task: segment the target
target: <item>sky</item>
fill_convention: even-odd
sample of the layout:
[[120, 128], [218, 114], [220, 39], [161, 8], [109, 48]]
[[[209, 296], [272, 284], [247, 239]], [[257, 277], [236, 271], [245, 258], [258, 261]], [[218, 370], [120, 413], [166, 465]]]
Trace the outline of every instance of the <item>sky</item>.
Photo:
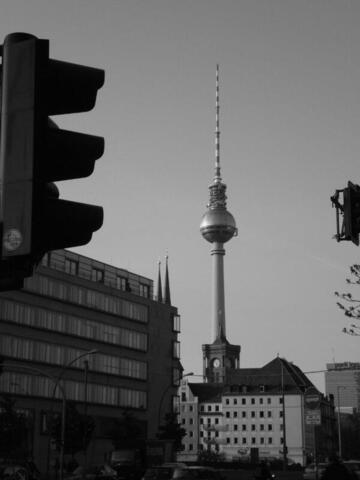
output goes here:
[[[105, 83], [99, 94], [94, 111], [55, 118], [60, 127], [105, 137], [105, 150], [90, 178], [59, 183], [61, 198], [104, 206], [104, 224], [87, 246], [76, 248], [76, 252], [156, 280], [158, 260], [168, 253], [172, 301], [181, 315], [181, 353], [184, 372], [202, 373], [202, 344], [211, 342], [211, 268], [210, 245], [201, 236], [198, 228], [209, 198], [208, 187], [214, 175], [215, 87], [216, 63], [220, 64], [220, 114], [222, 179], [227, 184], [228, 208], [237, 221], [238, 236], [226, 244], [225, 271], [227, 340], [241, 345], [241, 367], [261, 367], [279, 354], [305, 371], [324, 370], [328, 362], [360, 361], [360, 338], [341, 333], [349, 324], [336, 305], [335, 291], [348, 292], [349, 266], [359, 261], [359, 248], [349, 242], [338, 243], [332, 238], [336, 231], [335, 210], [331, 208], [330, 196], [350, 181], [360, 184], [360, 2], [353, 0], [113, 0], [1, 0], [0, 36], [22, 31], [50, 40], [50, 53], [53, 58], [105, 69]], [[311, 374], [310, 379], [324, 391], [323, 373]], [[354, 286], [353, 295], [360, 295]]]

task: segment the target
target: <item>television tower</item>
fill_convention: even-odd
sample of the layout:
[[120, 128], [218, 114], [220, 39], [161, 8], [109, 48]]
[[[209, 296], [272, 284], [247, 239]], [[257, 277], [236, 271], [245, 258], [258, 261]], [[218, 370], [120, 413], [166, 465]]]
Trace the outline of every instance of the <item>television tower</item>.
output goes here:
[[204, 376], [208, 381], [224, 383], [226, 379], [226, 369], [239, 368], [239, 362], [240, 346], [230, 345], [226, 338], [225, 309], [224, 266], [223, 258], [225, 254], [224, 243], [228, 242], [232, 237], [238, 235], [234, 217], [226, 208], [226, 186], [222, 181], [220, 169], [220, 140], [219, 115], [220, 111], [219, 96], [219, 64], [216, 69], [216, 119], [215, 142], [215, 173], [213, 181], [209, 187], [210, 197], [206, 212], [203, 216], [200, 226], [200, 232], [205, 239], [212, 244], [211, 252], [213, 269], [212, 274], [212, 345], [203, 345], [204, 367]]

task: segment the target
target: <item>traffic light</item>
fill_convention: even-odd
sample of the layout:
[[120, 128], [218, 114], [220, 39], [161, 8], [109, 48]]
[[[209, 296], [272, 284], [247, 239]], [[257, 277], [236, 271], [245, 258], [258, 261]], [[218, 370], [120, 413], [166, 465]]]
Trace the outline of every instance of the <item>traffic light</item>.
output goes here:
[[354, 244], [359, 245], [360, 221], [360, 187], [356, 185], [349, 181], [348, 183], [348, 187], [344, 189], [343, 198], [343, 202], [344, 221], [343, 225], [344, 231], [344, 240], [351, 240]]
[[2, 50], [0, 179], [0, 210], [1, 232], [0, 290], [20, 287], [24, 277], [32, 275], [33, 267], [47, 251], [83, 245], [89, 242], [93, 233], [101, 227], [103, 220], [103, 211], [101, 207], [60, 199], [58, 187], [52, 182], [85, 177], [93, 172], [95, 160], [102, 156], [104, 149], [104, 138], [60, 129], [48, 116], [90, 111], [95, 105], [97, 92], [104, 84], [104, 70], [55, 60], [49, 58], [49, 41], [24, 33], [12, 33], [5, 38]]

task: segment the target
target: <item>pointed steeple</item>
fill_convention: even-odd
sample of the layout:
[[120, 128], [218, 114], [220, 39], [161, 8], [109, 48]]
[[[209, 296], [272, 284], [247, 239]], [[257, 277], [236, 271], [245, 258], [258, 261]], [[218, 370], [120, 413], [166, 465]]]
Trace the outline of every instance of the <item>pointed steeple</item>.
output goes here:
[[157, 291], [157, 295], [156, 300], [161, 303], [163, 302], [162, 291], [161, 272], [161, 262], [159, 259], [158, 264], [158, 272]]
[[168, 263], [168, 256], [167, 254], [165, 258], [166, 260], [165, 276], [164, 285], [164, 296], [163, 300], [165, 304], [171, 305], [170, 290], [169, 280]]

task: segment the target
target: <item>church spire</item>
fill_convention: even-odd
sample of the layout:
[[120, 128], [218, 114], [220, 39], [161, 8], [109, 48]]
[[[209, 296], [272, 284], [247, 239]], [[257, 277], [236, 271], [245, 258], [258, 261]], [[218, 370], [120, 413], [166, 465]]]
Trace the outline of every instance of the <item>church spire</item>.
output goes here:
[[159, 259], [158, 264], [158, 272], [157, 291], [157, 296], [156, 300], [161, 303], [162, 303], [163, 299], [162, 296], [162, 291], [161, 272], [161, 262]]
[[163, 300], [165, 304], [171, 305], [170, 290], [169, 278], [168, 265], [168, 256], [167, 254], [165, 258], [166, 260], [165, 276], [164, 285], [164, 296]]

